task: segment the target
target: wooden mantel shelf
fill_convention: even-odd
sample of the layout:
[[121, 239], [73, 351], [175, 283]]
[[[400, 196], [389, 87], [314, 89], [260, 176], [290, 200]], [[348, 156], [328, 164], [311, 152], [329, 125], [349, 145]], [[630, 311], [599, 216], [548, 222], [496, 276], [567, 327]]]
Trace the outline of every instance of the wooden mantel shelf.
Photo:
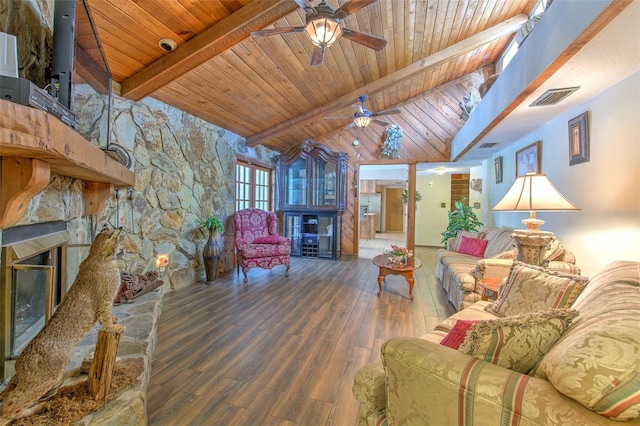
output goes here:
[[133, 186], [135, 179], [134, 173], [53, 116], [44, 111], [6, 101], [0, 99], [0, 157], [2, 157], [2, 175], [0, 201], [0, 230], [14, 225], [21, 219], [30, 199], [46, 187], [52, 173], [84, 180], [85, 215], [93, 215], [100, 210], [104, 202], [113, 192], [115, 186]]

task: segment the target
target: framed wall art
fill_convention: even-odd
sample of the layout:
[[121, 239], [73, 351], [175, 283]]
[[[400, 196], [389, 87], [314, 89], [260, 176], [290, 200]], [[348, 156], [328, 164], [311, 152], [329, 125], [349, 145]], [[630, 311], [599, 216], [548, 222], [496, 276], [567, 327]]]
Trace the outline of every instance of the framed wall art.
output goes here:
[[504, 157], [500, 156], [496, 158], [495, 157], [494, 162], [495, 182], [498, 183], [502, 183], [503, 179], [503, 158]]
[[516, 162], [516, 178], [524, 175], [528, 173], [541, 173], [541, 145], [542, 141], [537, 141], [517, 151], [515, 160]]
[[588, 111], [568, 121], [569, 151], [570, 166], [589, 161], [589, 145], [588, 122]]

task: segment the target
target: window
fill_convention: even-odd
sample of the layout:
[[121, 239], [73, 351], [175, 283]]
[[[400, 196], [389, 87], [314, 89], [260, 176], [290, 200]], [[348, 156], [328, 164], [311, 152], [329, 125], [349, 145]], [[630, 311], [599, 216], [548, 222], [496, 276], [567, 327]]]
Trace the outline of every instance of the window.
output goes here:
[[272, 170], [264, 167], [259, 166], [238, 160], [236, 167], [235, 189], [236, 211], [252, 207], [268, 211], [271, 210], [271, 186]]
[[[511, 60], [518, 50], [519, 46], [514, 37], [501, 56], [496, 65], [496, 71], [499, 75], [507, 66]], [[532, 11], [529, 15], [529, 18], [544, 13], [550, 2], [549, 0], [538, 0]]]

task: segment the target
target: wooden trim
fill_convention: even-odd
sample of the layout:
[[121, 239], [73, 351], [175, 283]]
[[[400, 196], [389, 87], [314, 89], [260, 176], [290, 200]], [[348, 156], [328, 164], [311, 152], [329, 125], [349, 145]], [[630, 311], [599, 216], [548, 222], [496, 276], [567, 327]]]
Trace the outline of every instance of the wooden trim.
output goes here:
[[114, 192], [114, 186], [113, 184], [98, 182], [84, 182], [83, 187], [84, 211], [84, 216], [92, 216], [98, 213], [102, 208], [105, 202]]
[[48, 163], [52, 173], [84, 180], [109, 183], [119, 186], [133, 186], [135, 182], [135, 176], [133, 172], [125, 167], [64, 123], [45, 111], [21, 105], [0, 99], [0, 156], [27, 158], [35, 158]]
[[416, 208], [415, 194], [416, 190], [416, 170], [417, 168], [415, 163], [408, 165], [408, 181], [407, 212], [406, 244], [407, 248], [415, 251], [415, 230]]
[[261, 0], [251, 2], [217, 24], [209, 28], [172, 52], [167, 54], [142, 70], [122, 82], [121, 87], [122, 95], [137, 101], [150, 94], [238, 43], [250, 35], [250, 31], [259, 30], [299, 8], [295, 2], [287, 0]]
[[49, 164], [40, 160], [25, 158], [2, 157], [2, 166], [1, 175], [2, 177], [0, 199], [0, 229], [5, 229], [13, 226], [20, 221], [25, 212], [31, 198], [45, 189], [49, 182], [50, 176], [50, 171]]

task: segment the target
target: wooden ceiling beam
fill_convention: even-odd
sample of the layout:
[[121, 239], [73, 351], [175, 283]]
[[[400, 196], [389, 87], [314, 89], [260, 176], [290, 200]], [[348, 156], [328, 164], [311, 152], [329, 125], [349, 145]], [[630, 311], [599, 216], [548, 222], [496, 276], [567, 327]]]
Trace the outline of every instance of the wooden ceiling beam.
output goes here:
[[256, 146], [268, 139], [277, 137], [288, 131], [293, 126], [300, 126], [331, 113], [334, 111], [351, 105], [357, 97], [365, 93], [371, 95], [375, 94], [429, 69], [473, 50], [486, 44], [517, 31], [527, 18], [525, 14], [520, 14], [470, 37], [397, 71], [321, 106], [316, 107], [290, 119], [284, 121], [248, 137], [246, 141], [248, 146]]
[[135, 101], [139, 100], [228, 49], [249, 36], [250, 32], [261, 29], [299, 8], [295, 1], [289, 0], [261, 0], [251, 2], [239, 10], [164, 56], [122, 82], [121, 87], [122, 95]]

